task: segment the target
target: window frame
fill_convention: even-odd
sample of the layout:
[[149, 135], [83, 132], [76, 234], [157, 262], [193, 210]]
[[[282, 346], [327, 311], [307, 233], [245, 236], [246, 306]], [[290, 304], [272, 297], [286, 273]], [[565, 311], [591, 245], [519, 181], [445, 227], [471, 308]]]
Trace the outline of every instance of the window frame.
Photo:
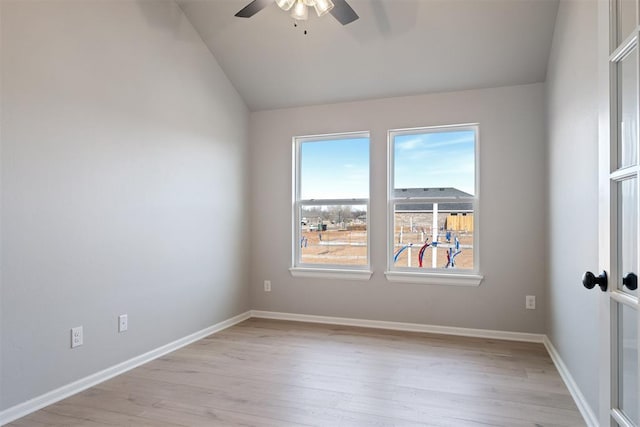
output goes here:
[[[350, 280], [369, 280], [372, 274], [371, 265], [371, 211], [370, 207], [371, 189], [371, 136], [369, 131], [358, 131], [328, 134], [297, 136], [292, 138], [293, 152], [292, 208], [292, 255], [290, 273], [295, 277], [345, 279]], [[368, 198], [328, 199], [301, 199], [301, 151], [302, 144], [311, 142], [332, 141], [343, 139], [352, 139], [355, 138], [367, 138], [369, 146], [368, 163], [369, 167], [368, 174]], [[367, 230], [367, 260], [366, 265], [316, 264], [303, 263], [301, 259], [301, 248], [299, 243], [301, 238], [301, 208], [305, 206], [322, 206], [324, 205], [365, 205], [367, 210], [366, 226]]]
[[[480, 150], [480, 128], [479, 123], [469, 123], [465, 124], [443, 125], [411, 128], [395, 129], [387, 131], [387, 267], [385, 273], [387, 280], [394, 282], [445, 285], [470, 286], [479, 286], [484, 277], [480, 274], [480, 252], [479, 248], [480, 236]], [[473, 248], [474, 266], [473, 270], [461, 270], [438, 268], [424, 268], [419, 270], [411, 267], [398, 267], [394, 265], [394, 231], [395, 208], [396, 204], [452, 203], [453, 202], [472, 202], [474, 219]], [[395, 159], [394, 152], [396, 136], [431, 133], [450, 132], [455, 131], [473, 131], [475, 135], [474, 148], [474, 195], [470, 198], [441, 198], [431, 197], [409, 198], [394, 198]]]

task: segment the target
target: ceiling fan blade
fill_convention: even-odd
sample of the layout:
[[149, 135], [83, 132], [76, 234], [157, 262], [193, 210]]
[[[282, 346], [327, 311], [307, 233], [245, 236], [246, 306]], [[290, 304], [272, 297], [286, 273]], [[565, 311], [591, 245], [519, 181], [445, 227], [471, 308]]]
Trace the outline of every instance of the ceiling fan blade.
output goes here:
[[336, 20], [337, 19], [342, 25], [346, 25], [360, 18], [357, 14], [345, 0], [333, 0], [334, 6], [330, 12]]
[[238, 12], [234, 15], [237, 17], [249, 18], [274, 2], [276, 0], [254, 0]]

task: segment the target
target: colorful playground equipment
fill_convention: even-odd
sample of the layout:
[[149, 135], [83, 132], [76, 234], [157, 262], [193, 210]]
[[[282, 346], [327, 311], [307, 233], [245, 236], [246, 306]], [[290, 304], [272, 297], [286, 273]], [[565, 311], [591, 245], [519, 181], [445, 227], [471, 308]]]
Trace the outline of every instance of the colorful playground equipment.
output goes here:
[[[451, 244], [452, 237], [454, 241], [452, 246], [451, 246], [446, 250], [447, 262], [444, 268], [455, 268], [456, 266], [455, 261], [456, 257], [462, 253], [458, 236], [452, 236], [451, 230], [446, 232], [444, 236], [447, 244]], [[435, 248], [444, 243], [435, 241], [428, 242], [428, 236], [424, 245], [418, 250], [418, 264], [422, 269], [423, 265], [424, 254], [429, 247]], [[401, 254], [408, 249], [413, 247], [414, 243], [408, 243], [400, 248], [394, 255], [394, 263], [397, 262]]]
[[430, 247], [437, 247], [437, 242], [426, 242], [420, 249], [418, 255], [418, 257], [419, 267], [423, 267], [423, 262], [424, 254], [427, 248]]
[[[454, 268], [455, 266], [455, 257], [459, 255], [461, 253], [459, 240], [457, 236], [455, 236], [455, 237], [454, 247], [451, 247], [450, 247], [446, 253], [447, 255], [447, 264], [444, 268]], [[454, 248], [455, 247], [455, 251], [454, 253]]]
[[398, 250], [394, 256], [394, 263], [397, 262], [397, 261], [399, 257], [404, 251], [413, 246], [413, 243], [409, 243], [401, 248], [402, 249]]

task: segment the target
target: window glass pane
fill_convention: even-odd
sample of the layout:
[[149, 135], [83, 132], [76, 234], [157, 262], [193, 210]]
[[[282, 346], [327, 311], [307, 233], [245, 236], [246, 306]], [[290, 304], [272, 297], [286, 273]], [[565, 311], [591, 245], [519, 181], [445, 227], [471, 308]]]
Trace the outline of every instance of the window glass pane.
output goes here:
[[618, 90], [619, 102], [618, 125], [618, 162], [620, 167], [624, 167], [636, 164], [637, 160], [638, 130], [638, 95], [637, 72], [637, 47], [618, 64]]
[[617, 26], [618, 30], [618, 43], [620, 43], [629, 36], [630, 36], [636, 25], [636, 18], [637, 14], [636, 7], [636, 0], [617, 0], [617, 10], [618, 22]]
[[432, 189], [439, 188], [455, 190], [467, 195], [475, 195], [475, 132], [471, 130], [457, 130], [453, 131], [434, 131], [418, 133], [395, 135], [393, 141], [394, 163], [394, 189]]
[[638, 322], [636, 310], [623, 304], [618, 304], [618, 358], [619, 362], [618, 373], [619, 402], [618, 403], [619, 409], [631, 420], [637, 425], [640, 422], [637, 403], [639, 395], [638, 384], [638, 344], [637, 340], [638, 334], [637, 326]]
[[428, 268], [470, 270], [474, 270], [474, 212], [472, 202], [466, 203], [399, 203], [395, 205], [394, 214], [393, 259], [393, 267], [420, 269]]
[[300, 249], [301, 263], [305, 264], [354, 265], [367, 266], [367, 205], [326, 205], [324, 206], [302, 206], [300, 212], [301, 223], [300, 228]]
[[369, 138], [345, 138], [332, 140], [306, 141], [300, 144], [300, 196], [301, 200], [324, 199], [368, 198], [369, 190]]
[[[638, 254], [637, 250], [638, 240], [638, 217], [637, 178], [631, 178], [618, 183], [618, 258], [618, 268], [619, 274], [623, 277], [632, 273], [638, 275]], [[630, 290], [627, 286], [623, 286], [622, 279], [618, 281], [618, 289], [622, 291], [637, 295], [637, 290]]]

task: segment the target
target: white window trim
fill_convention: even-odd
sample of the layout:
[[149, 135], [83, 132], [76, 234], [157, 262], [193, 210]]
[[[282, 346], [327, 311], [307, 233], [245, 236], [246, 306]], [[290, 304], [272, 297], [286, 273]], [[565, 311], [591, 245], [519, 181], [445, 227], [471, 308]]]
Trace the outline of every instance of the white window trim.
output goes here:
[[358, 280], [367, 281], [372, 277], [373, 272], [369, 270], [333, 268], [323, 268], [292, 267], [289, 270], [293, 277], [312, 278], [332, 279], [353, 280]]
[[472, 287], [480, 285], [484, 277], [482, 275], [474, 274], [446, 273], [439, 273], [434, 271], [432, 272], [420, 272], [398, 271], [386, 271], [385, 275], [388, 281], [393, 282], [419, 284], [442, 285], [467, 286]]
[[[388, 163], [387, 172], [387, 267], [385, 274], [388, 281], [392, 282], [443, 285], [468, 286], [479, 286], [484, 277], [480, 274], [480, 253], [479, 249], [480, 235], [479, 225], [480, 213], [479, 205], [480, 195], [480, 187], [479, 183], [480, 173], [480, 135], [478, 123], [437, 126], [389, 130], [387, 134], [387, 159]], [[437, 202], [436, 198], [412, 198], [408, 200], [397, 199], [393, 197], [394, 183], [394, 137], [400, 135], [442, 132], [473, 130], [475, 134], [475, 144], [474, 148], [475, 162], [475, 196], [471, 199], [448, 199], [447, 202], [458, 201], [472, 201], [474, 212], [474, 270], [453, 270], [425, 268], [418, 270], [404, 267], [395, 267], [393, 262], [394, 250], [394, 207], [396, 203], [420, 203]]]
[[[318, 278], [353, 280], [369, 280], [372, 274], [371, 267], [371, 244], [370, 221], [371, 213], [370, 206], [371, 172], [371, 140], [369, 131], [350, 132], [292, 137], [293, 151], [292, 210], [292, 256], [290, 272], [293, 277]], [[369, 198], [339, 199], [319, 199], [301, 200], [300, 195], [301, 184], [300, 179], [301, 151], [300, 147], [305, 142], [314, 142], [326, 140], [348, 139], [351, 138], [367, 138], [369, 142]], [[366, 265], [351, 266], [347, 265], [323, 264], [312, 264], [300, 262], [301, 258], [300, 237], [300, 225], [301, 221], [300, 212], [301, 206], [319, 206], [322, 205], [365, 205], [367, 210], [367, 261]]]

